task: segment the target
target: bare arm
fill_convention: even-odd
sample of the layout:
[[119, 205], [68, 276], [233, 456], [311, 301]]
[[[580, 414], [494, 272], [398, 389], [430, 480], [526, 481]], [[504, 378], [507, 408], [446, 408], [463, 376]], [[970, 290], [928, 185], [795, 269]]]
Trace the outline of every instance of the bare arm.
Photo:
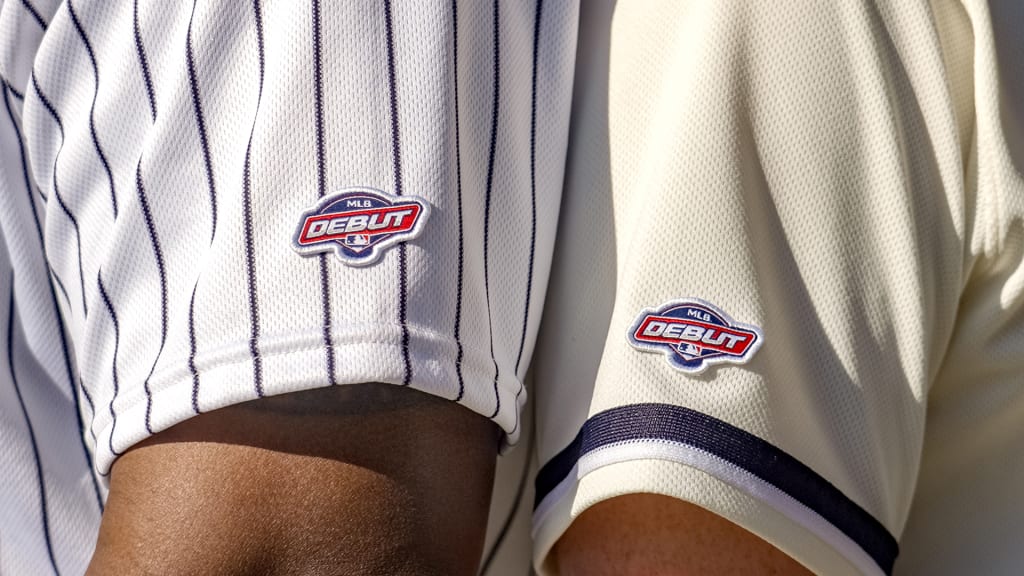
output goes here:
[[556, 545], [554, 552], [561, 576], [648, 575], [668, 576], [687, 575], [726, 576], [755, 574], [789, 576], [810, 576], [811, 572], [772, 545], [740, 527], [698, 506], [670, 497], [651, 494], [633, 494], [618, 497], [599, 503], [583, 512], [573, 523]]
[[321, 389], [249, 402], [192, 418], [139, 444], [114, 463], [109, 499], [89, 575], [141, 573], [176, 574], [474, 574], [480, 558], [494, 468], [497, 430], [490, 421], [458, 405], [411, 390], [381, 383]]

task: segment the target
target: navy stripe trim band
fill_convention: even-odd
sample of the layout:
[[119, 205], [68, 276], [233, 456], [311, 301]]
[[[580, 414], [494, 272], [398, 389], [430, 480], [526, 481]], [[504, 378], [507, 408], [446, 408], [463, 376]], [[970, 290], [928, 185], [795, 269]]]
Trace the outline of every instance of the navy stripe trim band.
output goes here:
[[880, 522], [846, 496], [837, 488], [797, 459], [761, 438], [708, 415], [680, 406], [661, 404], [636, 404], [611, 409], [593, 416], [585, 423], [573, 442], [544, 465], [537, 476], [535, 509], [549, 493], [567, 478], [580, 458], [596, 450], [614, 444], [633, 441], [667, 441], [686, 445], [708, 453], [741, 468], [782, 491], [830, 523], [863, 549], [887, 575], [891, 573], [898, 550], [898, 542]]

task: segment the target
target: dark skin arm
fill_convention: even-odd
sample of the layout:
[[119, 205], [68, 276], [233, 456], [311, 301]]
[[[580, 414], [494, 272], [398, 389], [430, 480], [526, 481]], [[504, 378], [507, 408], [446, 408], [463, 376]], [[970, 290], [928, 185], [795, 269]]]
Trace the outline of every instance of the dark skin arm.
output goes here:
[[806, 568], [764, 540], [736, 525], [698, 506], [670, 497], [652, 494], [629, 494], [601, 502], [584, 511], [573, 523], [553, 549], [560, 576], [739, 576], [744, 575], [813, 576]]
[[156, 435], [125, 453], [113, 465], [108, 503], [88, 575], [125, 574], [243, 574], [448, 575], [475, 574], [482, 551], [498, 438], [495, 424], [454, 403], [392, 385], [366, 384], [328, 388], [262, 399], [197, 416]]

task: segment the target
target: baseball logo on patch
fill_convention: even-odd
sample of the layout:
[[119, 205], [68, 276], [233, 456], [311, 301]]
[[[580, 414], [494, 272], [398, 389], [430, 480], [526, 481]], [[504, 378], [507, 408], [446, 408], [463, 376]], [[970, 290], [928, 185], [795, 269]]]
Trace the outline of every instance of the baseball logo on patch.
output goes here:
[[764, 336], [757, 326], [736, 322], [723, 311], [711, 303], [695, 298], [686, 298], [671, 301], [655, 309], [644, 309], [629, 330], [627, 337], [631, 345], [642, 351], [665, 354], [670, 364], [675, 368], [688, 373], [698, 373], [715, 364], [726, 363], [742, 364], [747, 362], [761, 346]]
[[352, 187], [325, 196], [313, 207], [303, 212], [293, 239], [293, 248], [301, 255], [306, 256], [333, 251], [343, 263], [353, 266], [365, 266], [375, 263], [386, 250], [400, 242], [412, 239], [419, 235], [429, 214], [429, 204], [424, 199], [413, 196], [395, 196], [369, 187]]

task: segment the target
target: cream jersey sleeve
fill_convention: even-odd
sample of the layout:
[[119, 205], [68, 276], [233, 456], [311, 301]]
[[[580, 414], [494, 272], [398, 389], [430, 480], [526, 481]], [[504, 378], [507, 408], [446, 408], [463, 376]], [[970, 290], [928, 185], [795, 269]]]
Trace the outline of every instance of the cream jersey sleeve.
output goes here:
[[551, 575], [550, 548], [575, 517], [596, 502], [631, 492], [656, 492], [696, 503], [760, 535], [819, 574], [891, 574], [904, 540], [900, 572], [921, 574], [1006, 573], [1020, 564], [1024, 517], [1017, 491], [1024, 479], [1024, 264], [1020, 65], [1019, 31], [1024, 13], [1016, 3], [899, 2], [683, 2], [591, 3], [583, 9], [563, 210], [536, 369], [539, 462], [534, 528], [536, 568]]

